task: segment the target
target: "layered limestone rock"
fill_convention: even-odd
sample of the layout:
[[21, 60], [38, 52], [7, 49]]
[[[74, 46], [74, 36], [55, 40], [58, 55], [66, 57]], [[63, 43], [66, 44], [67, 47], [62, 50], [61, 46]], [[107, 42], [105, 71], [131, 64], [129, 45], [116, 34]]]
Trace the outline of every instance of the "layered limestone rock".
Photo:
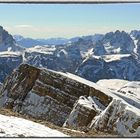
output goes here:
[[91, 129], [95, 129], [104, 132], [109, 132], [107, 133], [117, 134], [121, 136], [128, 137], [139, 137], [140, 135], [140, 116], [139, 109], [138, 109], [135, 107], [128, 104], [124, 101], [119, 99], [113, 99], [113, 100], [110, 104], [98, 117], [94, 118], [92, 122], [90, 127]]
[[[18, 69], [14, 70], [10, 76], [6, 80], [2, 87], [0, 101], [0, 106], [8, 108], [18, 112], [22, 114], [27, 115], [44, 120], [46, 120], [53, 123], [53, 124], [65, 127], [82, 131], [94, 130], [116, 134], [123, 136], [140, 136], [140, 115], [139, 111], [140, 107], [139, 96], [139, 83], [134, 82], [123, 87], [123, 90], [121, 87], [121, 91], [126, 91], [126, 94], [119, 91], [114, 91], [103, 88], [94, 83], [69, 73], [65, 73], [57, 72], [51, 70], [45, 69], [41, 69], [31, 66], [27, 64], [22, 64]], [[127, 92], [126, 87], [130, 88], [128, 94]], [[133, 98], [131, 97], [133, 93]]]
[[[90, 93], [88, 97], [81, 96], [78, 101], [74, 104], [74, 107], [65, 123], [64, 123], [63, 127], [67, 127], [67, 128], [79, 130], [87, 132], [90, 128], [90, 126], [92, 121], [96, 116], [100, 115], [101, 112], [104, 111], [109, 104], [112, 100], [112, 98], [110, 96], [106, 95], [103, 93], [101, 93], [97, 90], [93, 92], [93, 90], [91, 87]], [[102, 100], [105, 99], [104, 101]], [[91, 93], [92, 91], [92, 95]]]
[[[105, 106], [111, 101], [111, 97], [108, 96], [107, 100], [105, 101], [102, 100], [102, 96], [106, 97], [105, 93], [104, 93], [97, 88], [95, 84], [91, 85], [82, 81], [76, 77], [67, 74], [45, 69], [39, 69], [32, 66], [26, 64], [22, 64], [18, 69], [14, 70], [12, 74], [7, 78], [2, 89], [2, 91], [0, 101], [0, 105], [14, 110], [15, 111], [32, 116], [36, 118], [44, 119], [49, 121], [57, 125], [62, 126], [68, 117], [73, 108], [73, 106], [76, 100], [81, 96], [90, 96], [88, 95], [92, 93], [92, 95], [98, 93], [97, 100], [101, 101]], [[90, 111], [86, 114], [90, 115]]]
[[[103, 95], [103, 93], [98, 95], [99, 94], [96, 95], [97, 91], [93, 92], [92, 94], [88, 94], [91, 96], [84, 98], [86, 97], [80, 97], [66, 121], [63, 126], [66, 127], [73, 129], [85, 131], [91, 130], [89, 131], [99, 131], [112, 134], [113, 135], [117, 135], [125, 137], [139, 137], [140, 135], [140, 115], [139, 111], [140, 107], [139, 92], [140, 86], [139, 82], [131, 82], [125, 85], [116, 92], [117, 91], [112, 91], [111, 94], [112, 100], [107, 104], [101, 101], [107, 101], [108, 96], [107, 96], [109, 94], [105, 94], [106, 96], [100, 97], [99, 99], [99, 95]], [[92, 95], [94, 93], [93, 97]]]
[[[140, 135], [140, 116], [139, 109], [129, 104], [122, 99], [118, 98], [117, 97], [112, 100], [107, 107], [104, 106], [100, 103], [99, 102], [93, 103], [94, 98], [90, 100], [91, 97], [89, 97], [85, 99], [82, 97], [81, 96], [77, 103], [75, 103], [75, 105], [67, 120], [66, 121], [63, 126], [68, 128], [77, 130], [84, 131], [86, 132], [90, 130], [91, 132], [94, 131], [94, 132], [97, 131], [108, 133], [113, 135], [117, 135], [123, 137], [139, 137]], [[98, 104], [98, 108], [97, 106]]]
[[34, 67], [30, 67], [27, 65], [21, 65], [18, 70], [13, 71], [13, 73], [7, 78], [5, 82], [2, 90], [3, 96], [7, 95], [7, 98], [3, 104], [8, 108], [12, 109], [14, 107], [17, 100], [21, 102], [22, 104], [22, 102], [25, 98], [28, 93], [32, 88], [39, 74], [40, 70]]
[[67, 127], [67, 128], [79, 130], [83, 131], [87, 131], [89, 126], [90, 125], [93, 118], [99, 113], [94, 106], [94, 104], [93, 104], [87, 99], [83, 96], [82, 95], [76, 103], [75, 103], [74, 107], [65, 123], [64, 123], [63, 127]]

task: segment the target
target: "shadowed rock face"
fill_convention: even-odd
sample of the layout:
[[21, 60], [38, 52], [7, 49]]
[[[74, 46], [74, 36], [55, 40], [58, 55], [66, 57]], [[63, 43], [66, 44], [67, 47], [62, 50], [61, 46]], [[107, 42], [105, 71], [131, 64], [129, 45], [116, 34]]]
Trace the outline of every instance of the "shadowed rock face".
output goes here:
[[6, 55], [1, 55], [0, 58], [0, 81], [3, 82], [7, 76], [11, 74], [13, 71], [13, 69], [17, 68], [22, 62], [23, 60], [21, 55], [9, 55], [9, 56], [5, 54]]
[[[138, 58], [137, 60], [135, 55], [122, 56], [120, 54], [118, 57], [120, 59], [112, 59], [113, 57], [110, 60], [109, 55], [105, 55], [107, 56], [100, 56], [97, 58], [94, 56], [87, 58], [83, 62], [77, 69], [76, 74], [82, 77], [91, 81], [96, 82], [101, 79], [123, 79], [131, 81], [139, 81], [140, 79], [140, 74], [139, 70], [140, 68], [140, 64]], [[117, 55], [114, 55], [114, 57], [118, 58], [117, 57]]]
[[10, 43], [12, 46], [15, 42], [12, 36], [8, 34], [8, 32], [3, 29], [4, 28], [0, 26], [0, 44], [4, 43], [5, 45], [9, 43]]
[[20, 51], [24, 49], [22, 48], [17, 45], [16, 44], [15, 40], [13, 39], [12, 35], [11, 35], [6, 31], [4, 30], [2, 26], [0, 26], [0, 51]]
[[40, 70], [30, 66], [29, 68], [29, 66], [25, 64], [24, 67], [22, 64], [19, 68], [19, 69], [14, 71], [6, 80], [4, 84], [4, 86], [2, 90], [2, 92], [6, 92], [8, 100], [7, 99], [5, 106], [6, 104], [7, 108], [11, 108], [11, 109], [13, 108], [15, 103], [13, 102], [16, 100], [18, 100], [22, 102], [25, 98], [28, 93], [32, 88], [35, 82], [35, 80], [36, 80]]
[[[105, 106], [111, 101], [111, 98], [104, 94], [103, 92], [99, 91], [95, 88], [88, 85], [66, 76], [66, 74], [61, 73], [45, 69], [39, 69], [35, 67], [26, 64], [22, 64], [18, 69], [14, 70], [12, 74], [7, 78], [2, 89], [2, 96], [0, 100], [2, 106], [12, 109], [15, 111], [32, 116], [36, 118], [44, 119], [49, 121], [57, 125], [62, 126], [68, 117], [73, 108], [73, 106], [76, 100], [81, 96], [89, 96], [89, 94], [93, 94], [90, 96], [94, 96], [94, 92], [102, 95], [98, 96], [97, 95], [97, 100], [102, 101], [103, 96], [109, 100], [105, 101], [101, 103]], [[86, 113], [87, 108], [84, 112], [90, 116], [90, 114], [95, 114], [91, 116], [95, 116], [96, 113], [91, 113], [89, 110], [89, 113]], [[82, 118], [80, 117], [79, 116], [80, 120], [78, 120], [82, 122]], [[86, 119], [85, 124], [90, 120]]]
[[[105, 48], [107, 49], [109, 54], [111, 53], [112, 55], [113, 53], [116, 54], [116, 53], [123, 54], [132, 53], [133, 50], [135, 46], [133, 41], [129, 34], [123, 31], [122, 32], [118, 30], [114, 32], [110, 32], [106, 34], [105, 35], [102, 40], [103, 44], [108, 44]], [[116, 49], [119, 48], [119, 51], [115, 52], [115, 48]], [[111, 50], [107, 48], [110, 46], [112, 46]]]

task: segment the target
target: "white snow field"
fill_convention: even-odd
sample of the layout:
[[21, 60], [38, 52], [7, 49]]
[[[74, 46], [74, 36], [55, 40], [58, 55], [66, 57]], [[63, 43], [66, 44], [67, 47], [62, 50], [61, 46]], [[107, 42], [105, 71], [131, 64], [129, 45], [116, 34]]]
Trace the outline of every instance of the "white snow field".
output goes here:
[[97, 80], [96, 84], [105, 88], [112, 89], [113, 90], [117, 90], [122, 87], [126, 84], [130, 82], [126, 80], [116, 79], [103, 79], [98, 81]]
[[15, 116], [10, 116], [0, 115], [0, 137], [68, 137], [68, 136], [56, 130], [54, 130], [50, 128], [40, 124], [27, 120], [21, 118], [13, 117]]

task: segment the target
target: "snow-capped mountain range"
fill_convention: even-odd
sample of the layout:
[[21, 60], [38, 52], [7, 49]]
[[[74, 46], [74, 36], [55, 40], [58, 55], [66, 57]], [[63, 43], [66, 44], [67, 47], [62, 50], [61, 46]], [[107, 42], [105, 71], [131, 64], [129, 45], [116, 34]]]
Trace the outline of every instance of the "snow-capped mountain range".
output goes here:
[[[24, 43], [27, 41], [29, 43], [24, 37], [20, 36], [14, 36], [16, 42], [11, 35], [9, 35], [1, 26], [1, 32], [3, 31], [7, 33], [6, 35], [4, 34], [1, 35], [1, 38], [7, 36], [7, 38], [11, 38], [11, 42], [7, 45], [4, 46], [4, 43], [7, 44], [7, 40], [4, 39], [1, 43], [2, 49], [3, 50], [0, 54], [1, 64], [0, 66], [1, 70], [1, 80], [2, 82], [9, 73], [21, 63], [27, 63], [39, 67], [43, 67], [54, 70], [66, 72], [70, 72], [78, 75], [82, 77], [95, 82], [101, 79], [112, 79], [114, 78], [130, 80], [140, 80], [140, 71], [139, 73], [140, 65], [140, 59], [139, 61], [140, 53], [140, 42], [139, 31], [134, 30], [130, 33], [125, 33], [127, 32], [116, 30], [118, 31], [106, 33], [105, 35], [97, 34], [90, 36], [77, 37], [71, 39], [67, 42], [57, 45], [51, 45], [44, 42], [44, 44], [34, 46], [34, 43], [30, 42], [34, 47], [26, 48], [22, 49], [17, 45], [16, 41], [18, 42], [23, 41]], [[59, 38], [55, 40], [62, 41]], [[8, 66], [8, 70], [4, 68]], [[8, 52], [2, 52], [6, 50]], [[26, 41], [24, 42], [24, 38]], [[37, 41], [39, 40], [34, 40]], [[15, 53], [16, 50], [16, 55]]]
[[69, 39], [65, 38], [53, 38], [43, 39], [39, 39], [27, 38], [20, 35], [13, 35], [13, 37], [17, 43], [18, 44], [26, 48], [30, 48], [35, 46], [38, 45], [59, 45], [66, 44], [72, 42], [76, 42], [81, 38], [85, 39], [86, 40], [90, 40], [94, 41], [99, 39], [103, 37], [103, 35], [101, 34], [97, 34], [93, 35], [87, 36], [78, 37], [74, 37]]
[[[50, 43], [46, 42], [43, 40], [36, 40], [28, 38], [23, 37], [18, 35], [13, 37], [6, 32], [1, 26], [0, 31], [1, 29], [0, 56], [1, 61], [0, 68], [1, 77], [0, 79], [2, 83], [8, 74], [21, 63], [27, 63], [39, 67], [43, 67], [54, 70], [66, 72], [70, 72], [78, 75], [82, 77], [95, 82], [101, 79], [112, 79], [114, 78], [130, 80], [140, 80], [140, 71], [139, 73], [140, 65], [140, 59], [139, 61], [140, 53], [140, 31], [134, 30], [129, 34], [123, 31], [118, 30], [114, 32], [110, 32], [105, 34], [106, 35], [97, 34], [89, 36], [77, 37], [67, 40], [67, 42], [61, 42], [63, 38], [51, 39], [46, 39], [53, 41]], [[29, 48], [24, 48], [24, 43], [32, 46]], [[54, 42], [54, 40], [60, 41], [58, 43]]]

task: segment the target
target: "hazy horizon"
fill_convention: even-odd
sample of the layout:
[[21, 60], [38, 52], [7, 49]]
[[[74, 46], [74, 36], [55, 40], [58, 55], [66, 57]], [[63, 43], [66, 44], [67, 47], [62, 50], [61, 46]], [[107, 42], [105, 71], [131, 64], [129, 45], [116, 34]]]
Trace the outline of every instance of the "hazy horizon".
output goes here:
[[100, 33], [103, 34], [107, 32], [119, 30], [129, 32], [135, 29], [139, 29], [140, 21], [138, 17], [140, 13], [140, 4], [128, 3], [130, 4], [0, 4], [1, 24], [9, 33], [13, 35], [17, 34], [21, 35], [25, 37], [36, 38], [57, 38], [55, 37], [70, 38], [80, 36], [92, 35], [96, 33]]

